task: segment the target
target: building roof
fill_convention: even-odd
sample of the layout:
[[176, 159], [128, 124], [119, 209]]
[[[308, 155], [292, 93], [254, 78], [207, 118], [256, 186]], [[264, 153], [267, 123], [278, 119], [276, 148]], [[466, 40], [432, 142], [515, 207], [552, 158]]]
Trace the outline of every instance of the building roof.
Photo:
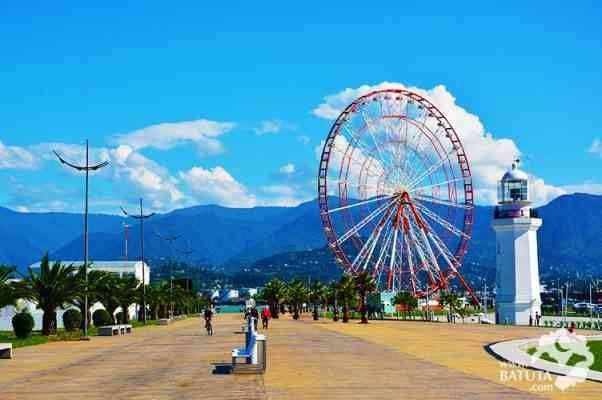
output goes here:
[[[140, 261], [91, 261], [88, 266], [93, 269], [95, 268], [102, 269], [118, 269], [129, 268], [133, 269], [140, 264]], [[62, 265], [69, 265], [80, 266], [84, 264], [84, 261], [80, 260], [78, 261], [60, 261]], [[35, 269], [40, 267], [40, 262], [36, 262], [29, 267]], [[56, 261], [50, 261], [50, 264], [52, 264]]]

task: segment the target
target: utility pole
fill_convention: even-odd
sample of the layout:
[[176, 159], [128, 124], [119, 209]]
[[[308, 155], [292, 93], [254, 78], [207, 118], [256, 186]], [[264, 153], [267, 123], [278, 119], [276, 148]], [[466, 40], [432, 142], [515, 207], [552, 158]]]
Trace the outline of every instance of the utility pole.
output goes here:
[[164, 236], [155, 231], [155, 234], [160, 238], [164, 240], [169, 243], [169, 249], [170, 279], [170, 318], [173, 318], [173, 312], [174, 314], [173, 305], [174, 304], [173, 297], [173, 242], [183, 235], [181, 234]]
[[189, 294], [190, 293], [190, 289], [194, 289], [193, 287], [191, 288], [189, 287], [190, 277], [190, 261], [189, 256], [195, 252], [195, 251], [188, 246], [188, 250], [181, 250], [175, 249], [179, 252], [184, 255], [184, 257], [186, 261], [186, 290]]
[[128, 228], [131, 226], [124, 222], [123, 224], [124, 230], [125, 245], [124, 246], [124, 261], [127, 262], [128, 260]]
[[147, 323], [146, 296], [146, 273], [144, 253], [144, 220], [149, 218], [155, 215], [155, 213], [143, 214], [143, 200], [144, 199], [140, 198], [139, 203], [140, 207], [140, 211], [139, 215], [129, 214], [122, 206], [121, 209], [125, 216], [133, 218], [140, 221], [140, 260], [142, 264], [142, 279], [143, 293], [142, 300], [143, 320], [143, 324], [146, 325]]
[[67, 161], [61, 157], [57, 151], [53, 151], [60, 163], [68, 166], [80, 172], [85, 171], [85, 192], [84, 215], [84, 325], [83, 340], [89, 340], [88, 333], [88, 272], [89, 254], [88, 231], [88, 209], [89, 187], [89, 172], [98, 170], [110, 164], [107, 160], [95, 165], [89, 165], [89, 143], [86, 139], [86, 156], [85, 165], [83, 166], [76, 165]]

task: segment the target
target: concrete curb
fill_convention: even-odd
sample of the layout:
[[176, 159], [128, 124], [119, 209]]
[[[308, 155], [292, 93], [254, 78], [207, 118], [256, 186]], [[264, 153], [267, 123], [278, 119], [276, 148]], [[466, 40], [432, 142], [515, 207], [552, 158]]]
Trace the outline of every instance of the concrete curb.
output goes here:
[[[524, 368], [545, 371], [557, 375], [569, 375], [573, 367], [562, 365], [539, 359], [532, 360], [531, 356], [526, 351], [527, 349], [538, 345], [539, 338], [531, 338], [529, 339], [522, 339], [499, 342], [490, 344], [486, 346], [486, 350], [494, 355], [495, 357]], [[586, 370], [586, 379], [598, 382], [602, 382], [602, 372]], [[597, 335], [593, 336], [588, 336], [588, 341], [595, 340], [602, 340], [602, 335]]]

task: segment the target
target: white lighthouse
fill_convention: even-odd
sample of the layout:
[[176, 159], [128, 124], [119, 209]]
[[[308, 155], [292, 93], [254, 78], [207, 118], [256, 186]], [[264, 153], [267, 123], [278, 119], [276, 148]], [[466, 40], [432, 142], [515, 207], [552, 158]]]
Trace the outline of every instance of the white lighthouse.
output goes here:
[[509, 324], [528, 325], [531, 317], [534, 322], [537, 314], [541, 315], [541, 304], [538, 259], [537, 231], [543, 222], [531, 208], [527, 174], [519, 169], [519, 159], [512, 164], [512, 169], [505, 173], [498, 185], [498, 205], [495, 210], [492, 226], [496, 233], [496, 324]]

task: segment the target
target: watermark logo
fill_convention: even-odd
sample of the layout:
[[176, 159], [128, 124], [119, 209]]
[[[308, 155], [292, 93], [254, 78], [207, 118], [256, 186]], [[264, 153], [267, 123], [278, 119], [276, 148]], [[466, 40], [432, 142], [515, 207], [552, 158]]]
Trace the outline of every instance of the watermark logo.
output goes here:
[[569, 369], [566, 375], [561, 375], [557, 376], [554, 382], [555, 387], [563, 391], [576, 385], [586, 380], [589, 369], [594, 362], [594, 356], [587, 346], [587, 338], [582, 335], [578, 335], [565, 329], [559, 329], [540, 337], [535, 351], [531, 356], [531, 363], [533, 367], [540, 360], [554, 361], [560, 365], [567, 366]]
[[[535, 392], [552, 392], [557, 390], [564, 391], [586, 380], [589, 369], [594, 364], [594, 356], [587, 345], [587, 340], [585, 336], [575, 334], [565, 329], [560, 329], [542, 336], [538, 340], [537, 344], [533, 344], [529, 352], [531, 355], [528, 361], [520, 363], [506, 362], [500, 362], [500, 382], [522, 382], [530, 384], [529, 390]], [[564, 366], [560, 369], [554, 369], [554, 374], [548, 372], [543, 364], [547, 362]]]

